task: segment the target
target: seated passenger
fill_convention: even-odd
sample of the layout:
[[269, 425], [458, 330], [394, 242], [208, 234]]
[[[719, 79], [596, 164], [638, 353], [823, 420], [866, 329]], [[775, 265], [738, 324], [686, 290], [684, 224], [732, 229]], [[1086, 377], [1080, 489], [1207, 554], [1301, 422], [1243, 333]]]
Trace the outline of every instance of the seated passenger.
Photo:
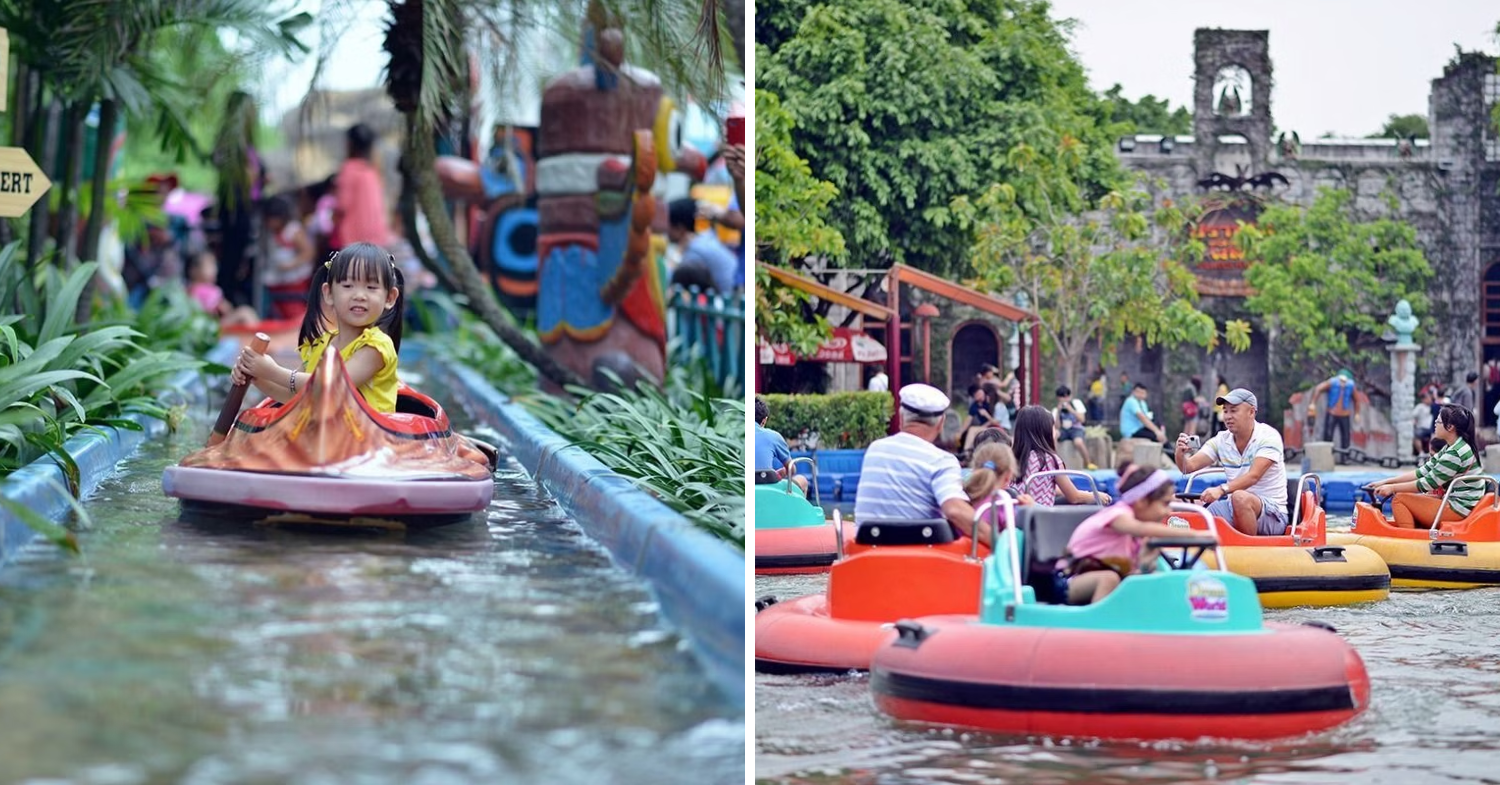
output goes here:
[[[765, 428], [769, 415], [769, 407], [758, 395], [755, 401], [754, 440], [754, 469], [759, 483], [762, 477], [774, 475], [779, 479], [786, 479], [790, 471], [791, 452], [784, 438], [778, 432]], [[790, 481], [806, 495], [808, 487], [808, 479], [800, 475], [791, 474]]]
[[[999, 491], [1009, 492], [1014, 477], [1015, 459], [1009, 447], [996, 443], [989, 443], [976, 450], [970, 465], [971, 472], [964, 483], [964, 490], [972, 505], [979, 506], [987, 498]], [[1012, 497], [1017, 499], [1019, 504], [1028, 505], [1033, 503], [1032, 498], [1024, 493]]]
[[[1461, 406], [1450, 404], [1441, 407], [1434, 423], [1434, 442], [1440, 447], [1431, 458], [1416, 469], [1380, 483], [1373, 490], [1378, 499], [1393, 496], [1392, 513], [1396, 525], [1406, 527], [1433, 527], [1437, 519], [1443, 496], [1449, 484], [1457, 477], [1478, 472], [1480, 468], [1475, 431], [1475, 419], [1471, 411]], [[1484, 486], [1478, 481], [1457, 483], [1453, 488], [1447, 507], [1441, 510], [1442, 521], [1459, 521], [1467, 517], [1482, 498]]]
[[1054, 423], [1051, 412], [1041, 406], [1029, 405], [1018, 411], [1013, 436], [1013, 448], [1018, 468], [1016, 490], [1032, 497], [1038, 505], [1051, 507], [1056, 503], [1056, 496], [1061, 495], [1067, 504], [1109, 504], [1111, 500], [1107, 494], [1100, 492], [1097, 500], [1093, 492], [1078, 489], [1067, 476], [1032, 477], [1037, 473], [1065, 469], [1064, 463], [1057, 454], [1054, 438]]
[[[953, 454], [936, 446], [950, 401], [941, 391], [927, 384], [910, 384], [901, 388], [899, 395], [900, 433], [871, 442], [863, 458], [859, 491], [855, 503], [855, 519], [859, 521], [882, 520], [919, 520], [943, 518], [964, 535], [972, 535], [975, 527], [973, 508], [963, 490], [959, 462]], [[991, 544], [987, 525], [980, 532], [981, 543]]]
[[1143, 552], [1142, 538], [1158, 537], [1180, 539], [1184, 530], [1161, 523], [1169, 515], [1174, 486], [1166, 472], [1133, 466], [1122, 479], [1120, 500], [1087, 518], [1075, 529], [1069, 540], [1065, 558], [1059, 562], [1056, 577], [1058, 591], [1070, 605], [1084, 605], [1098, 602], [1115, 589], [1123, 578], [1137, 571], [1148, 572], [1156, 557], [1155, 551]]
[[1176, 466], [1186, 475], [1211, 466], [1222, 466], [1229, 479], [1222, 485], [1206, 489], [1198, 499], [1213, 514], [1230, 522], [1233, 527], [1244, 534], [1267, 536], [1285, 534], [1288, 523], [1283, 441], [1277, 429], [1255, 420], [1258, 403], [1255, 395], [1244, 388], [1237, 388], [1215, 400], [1222, 407], [1225, 429], [1207, 441], [1196, 454], [1189, 455], [1189, 434], [1180, 434], [1175, 447]]

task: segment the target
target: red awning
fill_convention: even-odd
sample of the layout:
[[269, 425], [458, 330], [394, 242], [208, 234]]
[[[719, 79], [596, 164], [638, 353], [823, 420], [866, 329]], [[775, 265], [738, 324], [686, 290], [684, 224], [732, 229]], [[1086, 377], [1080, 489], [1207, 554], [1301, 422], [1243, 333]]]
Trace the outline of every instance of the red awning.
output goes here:
[[810, 357], [798, 357], [787, 344], [770, 344], [762, 341], [759, 346], [759, 364], [792, 365], [799, 361], [850, 363], [876, 363], [885, 362], [887, 358], [886, 347], [863, 332], [837, 326], [830, 337]]

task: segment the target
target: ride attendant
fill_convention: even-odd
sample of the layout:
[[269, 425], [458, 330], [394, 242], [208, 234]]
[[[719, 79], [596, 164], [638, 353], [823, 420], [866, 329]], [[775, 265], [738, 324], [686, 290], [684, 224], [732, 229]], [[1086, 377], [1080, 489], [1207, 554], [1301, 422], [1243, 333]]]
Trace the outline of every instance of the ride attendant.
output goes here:
[[[1469, 409], [1447, 403], [1440, 408], [1434, 427], [1434, 439], [1444, 444], [1433, 456], [1414, 471], [1404, 473], [1376, 485], [1373, 491], [1377, 498], [1393, 497], [1392, 514], [1396, 525], [1406, 527], [1435, 526], [1444, 493], [1453, 480], [1479, 471], [1474, 415]], [[1457, 521], [1466, 518], [1480, 502], [1483, 494], [1483, 484], [1479, 482], [1461, 482], [1453, 486], [1447, 507], [1441, 510], [1442, 521]]]
[[1150, 439], [1159, 442], [1165, 442], [1164, 430], [1155, 423], [1147, 401], [1148, 389], [1144, 383], [1136, 383], [1122, 405], [1119, 417], [1121, 438]]
[[948, 396], [932, 386], [918, 383], [902, 387], [898, 394], [900, 433], [873, 441], [863, 457], [860, 487], [855, 504], [855, 520], [919, 520], [943, 518], [965, 535], [973, 536], [977, 528], [981, 542], [992, 543], [988, 525], [974, 523], [974, 510], [963, 490], [960, 465], [954, 454], [936, 446], [950, 402]]
[[[778, 432], [764, 427], [769, 417], [769, 407], [763, 399], [756, 396], [754, 408], [754, 468], [757, 484], [766, 484], [784, 479], [790, 474], [791, 452], [783, 436]], [[807, 478], [799, 475], [791, 475], [791, 482], [797, 486], [805, 496], [808, 489]]]
[[1175, 462], [1180, 471], [1187, 474], [1212, 466], [1223, 466], [1228, 477], [1227, 483], [1204, 490], [1199, 500], [1215, 515], [1230, 521], [1237, 530], [1248, 535], [1281, 535], [1287, 529], [1287, 497], [1283, 441], [1280, 433], [1270, 425], [1256, 421], [1258, 402], [1254, 394], [1243, 388], [1237, 388], [1215, 401], [1222, 406], [1226, 429], [1215, 435], [1195, 454], [1189, 455], [1189, 434], [1180, 434], [1175, 447]]
[[333, 251], [361, 242], [384, 246], [389, 243], [390, 237], [383, 179], [373, 160], [373, 152], [376, 136], [370, 127], [361, 122], [349, 128], [346, 134], [346, 159], [338, 171], [335, 182], [335, 204], [329, 241]]
[[1341, 369], [1338, 374], [1319, 384], [1315, 389], [1315, 394], [1327, 393], [1324, 405], [1324, 424], [1322, 436], [1323, 441], [1333, 441], [1334, 430], [1338, 430], [1340, 434], [1339, 449], [1348, 449], [1350, 439], [1352, 418], [1357, 414], [1357, 404], [1352, 373], [1347, 369]]
[[1100, 493], [1097, 501], [1093, 493], [1077, 489], [1067, 476], [1032, 477], [1037, 473], [1065, 469], [1064, 463], [1057, 454], [1053, 435], [1054, 423], [1051, 413], [1041, 406], [1030, 405], [1022, 408], [1018, 413], [1013, 435], [1012, 449], [1015, 454], [1019, 473], [1015, 489], [1034, 498], [1038, 505], [1050, 507], [1056, 505], [1056, 499], [1060, 494], [1067, 504], [1107, 504], [1111, 501], [1107, 494]]
[[[1174, 486], [1169, 475], [1162, 471], [1139, 466], [1128, 468], [1122, 478], [1120, 499], [1084, 520], [1071, 534], [1064, 559], [1060, 561], [1055, 577], [1058, 590], [1070, 605], [1084, 605], [1099, 602], [1116, 588], [1124, 577], [1138, 571], [1148, 571], [1156, 558], [1155, 551], [1143, 551], [1142, 538], [1157, 537], [1181, 539], [1184, 531], [1162, 523], [1169, 513]], [[1213, 538], [1205, 538], [1205, 542], [1214, 542]]]
[[[376, 412], [394, 413], [398, 384], [396, 371], [402, 328], [403, 298], [403, 277], [392, 256], [381, 247], [360, 241], [343, 249], [315, 269], [307, 297], [307, 309], [299, 336], [299, 353], [303, 361], [302, 371], [285, 369], [269, 357], [245, 347], [230, 376], [236, 384], [251, 380], [267, 395], [284, 404], [305, 388], [329, 345], [341, 353], [349, 379]], [[334, 330], [326, 330], [323, 307], [328, 307]]]

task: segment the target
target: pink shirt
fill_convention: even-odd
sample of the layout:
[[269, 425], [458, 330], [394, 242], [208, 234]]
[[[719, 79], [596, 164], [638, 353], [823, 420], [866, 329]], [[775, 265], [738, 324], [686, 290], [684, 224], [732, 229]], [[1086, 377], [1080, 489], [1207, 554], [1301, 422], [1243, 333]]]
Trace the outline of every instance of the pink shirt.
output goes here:
[[334, 227], [331, 242], [338, 249], [357, 242], [368, 242], [383, 246], [389, 242], [390, 236], [382, 181], [379, 173], [368, 160], [352, 158], [344, 162], [336, 178], [336, 201], [341, 214]]
[[1110, 505], [1088, 517], [1073, 531], [1066, 549], [1073, 557], [1115, 558], [1128, 560], [1133, 564], [1142, 548], [1139, 538], [1115, 530], [1110, 524], [1118, 518], [1131, 512], [1130, 507], [1123, 505]]
[[188, 292], [200, 305], [205, 311], [211, 314], [217, 314], [218, 308], [224, 297], [222, 289], [216, 285], [205, 283], [194, 283], [189, 285]]

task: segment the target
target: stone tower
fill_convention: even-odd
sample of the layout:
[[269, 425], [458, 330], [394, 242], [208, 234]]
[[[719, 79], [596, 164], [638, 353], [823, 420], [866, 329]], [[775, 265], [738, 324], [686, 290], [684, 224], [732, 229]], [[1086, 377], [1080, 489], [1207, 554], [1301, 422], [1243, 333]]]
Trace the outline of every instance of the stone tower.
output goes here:
[[[1272, 122], [1270, 106], [1272, 68], [1269, 56], [1268, 31], [1250, 31], [1199, 28], [1195, 31], [1194, 164], [1200, 178], [1218, 170], [1233, 176], [1235, 165], [1246, 167], [1246, 176], [1267, 170]], [[1234, 157], [1221, 156], [1220, 136], [1236, 134], [1244, 137], [1249, 145], [1234, 145]], [[1242, 157], [1247, 146], [1248, 162]]]

